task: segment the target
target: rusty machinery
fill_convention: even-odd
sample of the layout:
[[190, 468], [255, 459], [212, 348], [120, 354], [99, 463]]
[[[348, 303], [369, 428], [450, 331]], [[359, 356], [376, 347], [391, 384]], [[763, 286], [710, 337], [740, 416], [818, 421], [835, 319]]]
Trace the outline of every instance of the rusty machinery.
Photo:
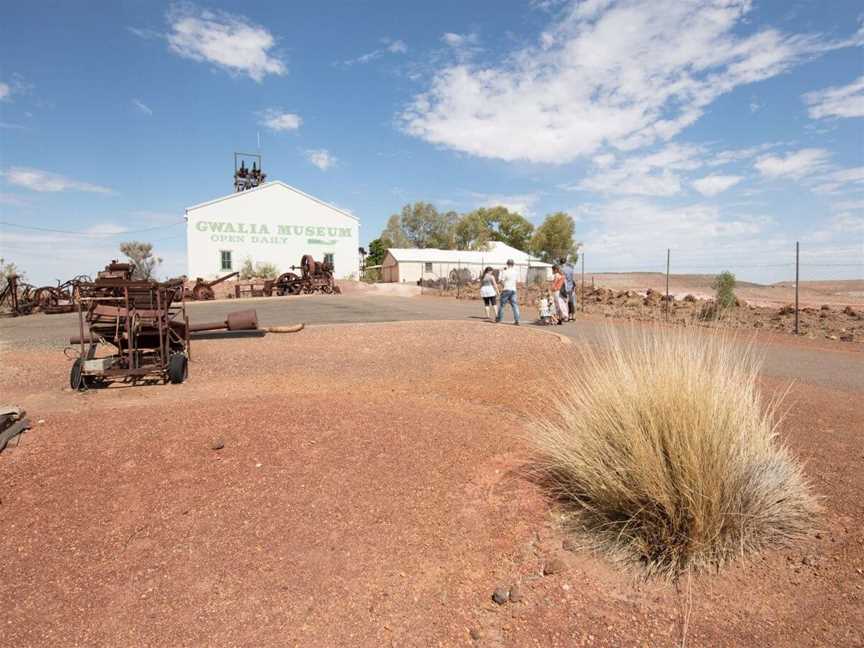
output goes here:
[[[79, 334], [70, 338], [70, 343], [81, 346], [70, 373], [70, 387], [79, 390], [116, 380], [134, 382], [145, 379], [156, 379], [177, 384], [184, 381], [188, 373], [188, 362], [190, 355], [190, 334], [196, 331], [229, 330], [257, 330], [257, 316], [254, 310], [230, 313], [226, 321], [191, 325], [186, 313], [182, 278], [162, 282], [132, 279], [132, 265], [114, 261], [98, 274], [95, 281], [78, 283], [75, 290], [79, 316]], [[97, 355], [100, 344], [112, 350], [110, 355]]]
[[34, 299], [34, 286], [28, 283], [22, 281], [18, 275], [12, 274], [7, 276], [5, 285], [0, 293], [0, 306], [6, 306], [11, 316], [29, 315], [37, 305]]
[[212, 287], [240, 274], [238, 270], [208, 282], [201, 278], [196, 278], [195, 284], [190, 291], [187, 292], [186, 296], [199, 301], [215, 299], [215, 292]]
[[316, 262], [312, 256], [307, 254], [302, 257], [300, 266], [291, 266], [292, 270], [301, 270], [301, 275], [290, 272], [284, 273], [276, 279], [274, 287], [278, 295], [285, 295], [308, 294], [318, 292], [329, 294], [337, 294], [341, 292], [335, 281], [332, 264], [325, 262]]
[[58, 281], [57, 286], [48, 286], [36, 287], [31, 284], [21, 281], [17, 275], [7, 276], [7, 283], [0, 295], [0, 305], [6, 304], [12, 316], [26, 315], [39, 311], [48, 314], [68, 313], [74, 311], [74, 288], [78, 283], [92, 281], [87, 275], [81, 275], [62, 283]]
[[93, 281], [88, 275], [79, 275], [63, 283], [58, 280], [57, 286], [45, 286], [37, 288], [33, 291], [33, 298], [37, 309], [47, 314], [71, 313], [75, 310], [74, 296], [75, 288], [79, 283]]

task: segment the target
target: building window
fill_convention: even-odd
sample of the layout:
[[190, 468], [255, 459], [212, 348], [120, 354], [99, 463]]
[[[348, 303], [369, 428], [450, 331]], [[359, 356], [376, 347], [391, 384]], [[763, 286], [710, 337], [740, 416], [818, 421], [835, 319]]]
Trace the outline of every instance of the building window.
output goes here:
[[433, 266], [432, 262], [426, 262], [425, 265], [425, 272], [430, 273], [434, 272], [433, 271]]
[[222, 271], [228, 271], [232, 270], [232, 251], [221, 250], [220, 253], [220, 266]]
[[332, 267], [334, 264], [334, 254], [332, 253], [325, 253], [324, 256], [324, 263], [326, 264], [330, 264]]

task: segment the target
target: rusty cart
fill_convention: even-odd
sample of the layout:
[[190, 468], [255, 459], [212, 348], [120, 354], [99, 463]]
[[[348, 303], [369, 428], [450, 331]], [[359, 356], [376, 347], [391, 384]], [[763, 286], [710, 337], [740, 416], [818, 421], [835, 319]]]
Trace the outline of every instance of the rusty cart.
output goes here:
[[212, 287], [217, 285], [240, 274], [238, 270], [208, 282], [201, 278], [196, 278], [195, 284], [186, 296], [199, 301], [215, 299], [215, 292]]
[[[179, 384], [188, 376], [188, 363], [191, 356], [190, 334], [197, 331], [230, 330], [257, 330], [257, 315], [254, 310], [230, 313], [225, 321], [192, 325], [188, 320], [182, 278], [162, 282], [132, 279], [132, 265], [113, 261], [91, 282], [79, 282], [75, 288], [79, 317], [79, 333], [70, 338], [70, 343], [79, 345], [79, 353], [70, 371], [70, 387], [80, 390], [114, 381], [135, 382], [148, 379]], [[109, 355], [99, 355], [100, 345], [110, 350]]]

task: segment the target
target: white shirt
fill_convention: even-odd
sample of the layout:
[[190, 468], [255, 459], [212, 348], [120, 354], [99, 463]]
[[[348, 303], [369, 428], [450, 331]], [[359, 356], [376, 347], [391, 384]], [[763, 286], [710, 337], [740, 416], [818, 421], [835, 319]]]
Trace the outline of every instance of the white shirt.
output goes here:
[[503, 286], [503, 290], [516, 291], [517, 287], [518, 271], [513, 267], [507, 267], [498, 275]]

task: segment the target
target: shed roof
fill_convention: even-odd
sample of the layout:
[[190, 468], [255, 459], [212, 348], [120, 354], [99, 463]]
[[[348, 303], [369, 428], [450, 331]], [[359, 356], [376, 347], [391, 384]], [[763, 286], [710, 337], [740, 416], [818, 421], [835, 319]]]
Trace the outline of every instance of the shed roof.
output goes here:
[[275, 187], [279, 187], [287, 189], [351, 218], [359, 222], [359, 218], [353, 214], [304, 192], [279, 180], [267, 182], [255, 188], [239, 192], [234, 192], [230, 194], [201, 203], [185, 208], [187, 212], [208, 206], [223, 201], [238, 198], [249, 195]]
[[512, 259], [516, 265], [527, 265], [533, 267], [551, 267], [551, 264], [543, 262], [522, 251], [512, 247], [502, 242], [494, 241], [489, 243], [489, 249], [484, 251], [446, 250], [435, 248], [389, 248], [388, 253], [398, 262], [416, 262], [482, 264], [499, 265], [505, 264], [508, 259]]

